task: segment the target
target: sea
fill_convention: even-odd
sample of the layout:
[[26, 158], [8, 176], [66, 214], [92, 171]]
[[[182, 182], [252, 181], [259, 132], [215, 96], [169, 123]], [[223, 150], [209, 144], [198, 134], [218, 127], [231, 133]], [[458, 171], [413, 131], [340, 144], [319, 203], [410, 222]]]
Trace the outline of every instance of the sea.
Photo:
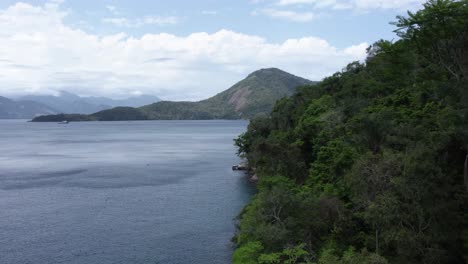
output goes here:
[[242, 172], [231, 170], [232, 165], [240, 163], [232, 140], [246, 130], [247, 121], [148, 121], [47, 123], [34, 123], [23, 120], [0, 120], [0, 264], [48, 264], [69, 263], [76, 264], [153, 263], [175, 264], [200, 263], [231, 263], [234, 244], [230, 241], [235, 234], [236, 217], [256, 191]]

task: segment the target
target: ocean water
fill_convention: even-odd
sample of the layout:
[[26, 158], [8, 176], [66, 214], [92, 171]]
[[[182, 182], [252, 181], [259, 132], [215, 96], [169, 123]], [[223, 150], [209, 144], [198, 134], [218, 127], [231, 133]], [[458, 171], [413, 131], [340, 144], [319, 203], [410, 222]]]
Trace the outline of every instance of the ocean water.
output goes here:
[[234, 218], [255, 192], [242, 173], [232, 171], [230, 167], [240, 161], [235, 154], [233, 139], [246, 129], [247, 121], [143, 121], [121, 122], [85, 122], [62, 125], [54, 123], [29, 123], [22, 120], [0, 120], [0, 264], [43, 264], [66, 263], [89, 264], [124, 263], [230, 263], [232, 252], [231, 238], [235, 231]]

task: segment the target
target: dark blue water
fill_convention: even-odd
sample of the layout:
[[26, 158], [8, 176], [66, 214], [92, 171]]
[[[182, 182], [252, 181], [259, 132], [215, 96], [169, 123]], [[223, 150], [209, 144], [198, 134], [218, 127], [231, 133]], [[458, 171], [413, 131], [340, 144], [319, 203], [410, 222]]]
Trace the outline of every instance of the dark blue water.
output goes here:
[[132, 122], [86, 122], [63, 125], [52, 123], [27, 123], [23, 121], [0, 121], [0, 264], [30, 263], [39, 264], [70, 263], [91, 264], [126, 263], [230, 263], [232, 248], [230, 240], [235, 230], [233, 219], [249, 199], [253, 191], [241, 173], [231, 171], [231, 165], [238, 162], [232, 140], [246, 129], [246, 121], [154, 121]]

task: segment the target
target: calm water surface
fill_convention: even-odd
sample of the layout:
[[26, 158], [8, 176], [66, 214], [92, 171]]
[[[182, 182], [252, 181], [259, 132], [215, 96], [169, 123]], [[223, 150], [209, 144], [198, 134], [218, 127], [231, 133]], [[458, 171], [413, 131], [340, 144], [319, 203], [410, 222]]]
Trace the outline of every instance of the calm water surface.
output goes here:
[[253, 191], [241, 173], [231, 171], [231, 165], [238, 162], [232, 140], [246, 129], [247, 122], [241, 121], [153, 121], [131, 122], [86, 122], [63, 125], [52, 123], [32, 123], [0, 120], [0, 264], [32, 263], [39, 264], [70, 263], [91, 264], [128, 263], [230, 263], [232, 248], [230, 240], [235, 230], [233, 219], [249, 199]]

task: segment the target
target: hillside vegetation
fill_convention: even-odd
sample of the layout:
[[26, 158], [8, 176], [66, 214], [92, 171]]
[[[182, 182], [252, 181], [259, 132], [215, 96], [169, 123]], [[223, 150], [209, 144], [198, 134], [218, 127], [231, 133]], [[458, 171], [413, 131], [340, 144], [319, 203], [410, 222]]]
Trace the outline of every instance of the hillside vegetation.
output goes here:
[[[305, 85], [312, 84], [313, 82], [293, 75], [275, 68], [269, 68], [256, 71], [227, 90], [216, 95], [208, 99], [196, 102], [178, 102], [162, 101], [138, 108], [123, 107], [119, 107], [99, 112], [92, 114], [87, 117], [88, 121], [98, 120], [103, 121], [130, 120], [195, 120], [218, 119], [248, 119], [261, 114], [266, 114], [272, 110], [273, 106], [277, 100], [283, 97], [292, 95], [295, 91], [297, 87]], [[83, 116], [73, 115], [61, 115], [60, 117], [70, 121], [84, 121]], [[39, 122], [56, 121], [57, 116], [45, 116], [32, 120]]]
[[190, 119], [248, 119], [260, 114], [265, 114], [271, 111], [277, 99], [287, 96], [291, 96], [295, 91], [297, 87], [313, 83], [312, 82], [275, 68], [262, 69], [250, 74], [244, 79], [227, 90], [220, 93], [208, 99], [197, 102], [158, 102], [141, 108], [142, 111], [147, 114], [149, 119], [175, 119], [179, 120]]
[[292, 97], [279, 100], [269, 116], [252, 120], [246, 132], [236, 140], [240, 156], [245, 157], [259, 178], [257, 194], [239, 216], [239, 230], [234, 240], [238, 245], [233, 258], [233, 263], [318, 263], [322, 264], [395, 263], [465, 263], [468, 250], [467, 216], [468, 142], [468, 13], [468, 1], [433, 0], [428, 2], [422, 10], [404, 17], [398, 17], [395, 23], [400, 40], [393, 42], [381, 40], [369, 47], [367, 61], [350, 63], [345, 69], [323, 80], [319, 85], [300, 88]]

